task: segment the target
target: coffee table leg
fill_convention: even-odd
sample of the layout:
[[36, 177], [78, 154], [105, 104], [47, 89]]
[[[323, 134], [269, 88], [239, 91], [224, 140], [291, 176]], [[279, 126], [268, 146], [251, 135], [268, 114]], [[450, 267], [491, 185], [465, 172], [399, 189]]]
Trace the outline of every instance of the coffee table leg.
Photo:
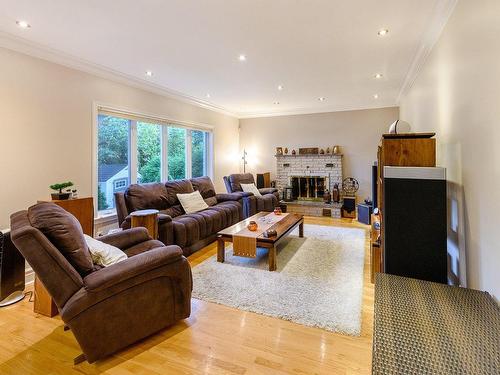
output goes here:
[[223, 239], [222, 238], [218, 238], [217, 241], [217, 261], [220, 262], [224, 262], [225, 260], [225, 243]]
[[304, 224], [302, 221], [299, 225], [299, 237], [302, 237], [300, 238], [304, 237]]
[[277, 268], [276, 255], [277, 257], [276, 251], [276, 247], [272, 246], [274, 247], [269, 248], [269, 252], [268, 256], [269, 260], [269, 271], [275, 271]]

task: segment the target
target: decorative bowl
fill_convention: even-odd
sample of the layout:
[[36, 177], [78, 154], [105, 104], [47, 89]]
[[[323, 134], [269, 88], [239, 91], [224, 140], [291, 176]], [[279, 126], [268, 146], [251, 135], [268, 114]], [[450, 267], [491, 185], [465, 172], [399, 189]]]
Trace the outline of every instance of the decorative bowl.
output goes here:
[[256, 231], [258, 228], [258, 224], [254, 221], [250, 221], [248, 225], [247, 226], [248, 230], [252, 231]]

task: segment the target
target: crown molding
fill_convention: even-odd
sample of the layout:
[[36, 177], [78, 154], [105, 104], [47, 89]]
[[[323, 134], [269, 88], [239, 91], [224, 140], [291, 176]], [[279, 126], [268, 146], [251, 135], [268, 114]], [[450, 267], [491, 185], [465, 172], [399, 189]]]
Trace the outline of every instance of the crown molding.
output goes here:
[[400, 101], [410, 90], [417, 78], [426, 62], [434, 46], [439, 39], [458, 1], [459, 0], [438, 0], [432, 13], [433, 15], [430, 19], [415, 54], [397, 98], [396, 102], [399, 106]]
[[156, 94], [219, 113], [238, 118], [237, 114], [227, 109], [197, 98], [162, 86], [127, 74], [122, 73], [101, 65], [93, 63], [52, 48], [40, 45], [25, 39], [0, 31], [0, 47], [19, 52], [34, 57], [48, 61], [119, 83], [138, 88]]
[[239, 119], [245, 119], [267, 117], [287, 116], [296, 115], [318, 114], [325, 113], [336, 112], [353, 111], [364, 110], [379, 109], [397, 107], [397, 104], [393, 103], [387, 103], [382, 105], [372, 106], [363, 106], [349, 107], [329, 106], [318, 108], [300, 108], [287, 110], [275, 111], [249, 112], [238, 113]]

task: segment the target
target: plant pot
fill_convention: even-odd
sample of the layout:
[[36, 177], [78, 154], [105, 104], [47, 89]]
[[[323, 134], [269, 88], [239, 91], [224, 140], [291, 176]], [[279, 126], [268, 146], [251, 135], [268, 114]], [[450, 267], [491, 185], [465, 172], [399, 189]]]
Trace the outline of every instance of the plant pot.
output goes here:
[[51, 196], [52, 200], [68, 200], [70, 198], [71, 194], [72, 193], [51, 193]]

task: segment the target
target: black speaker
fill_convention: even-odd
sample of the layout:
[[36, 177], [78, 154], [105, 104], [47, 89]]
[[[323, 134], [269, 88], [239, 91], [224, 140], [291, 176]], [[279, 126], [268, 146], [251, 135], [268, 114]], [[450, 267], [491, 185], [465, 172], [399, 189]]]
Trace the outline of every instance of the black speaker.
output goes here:
[[11, 241], [10, 236], [10, 231], [0, 232], [0, 307], [6, 306], [18, 302], [24, 298], [25, 278], [25, 261], [23, 257]]
[[384, 209], [382, 213], [383, 217], [384, 243], [384, 260], [385, 272], [396, 275], [442, 283], [447, 283], [447, 220], [445, 168], [401, 167], [384, 167]]

